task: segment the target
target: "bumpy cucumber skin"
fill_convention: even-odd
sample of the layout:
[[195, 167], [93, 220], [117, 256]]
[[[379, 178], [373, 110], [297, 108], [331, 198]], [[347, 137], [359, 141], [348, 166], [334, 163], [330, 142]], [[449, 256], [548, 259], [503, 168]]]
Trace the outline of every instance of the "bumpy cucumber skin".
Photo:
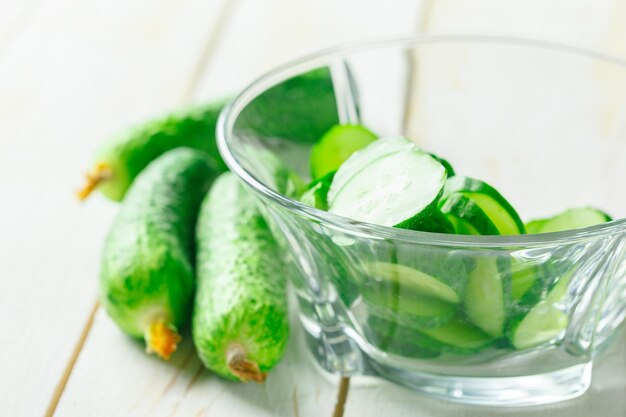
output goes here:
[[123, 331], [134, 337], [141, 338], [152, 321], [160, 318], [179, 329], [189, 316], [194, 286], [193, 259], [194, 226], [201, 201], [216, 174], [216, 170], [203, 152], [180, 147], [154, 160], [137, 178], [124, 201], [107, 238], [104, 248], [100, 278], [101, 303], [111, 317]]
[[249, 103], [239, 116], [236, 127], [250, 129], [257, 135], [268, 137], [277, 137], [287, 139], [294, 142], [309, 144], [315, 143], [329, 128], [339, 122], [338, 114], [333, 85], [329, 68], [320, 68], [285, 81], [271, 88]]
[[169, 150], [180, 147], [186, 147], [204, 151], [213, 162], [216, 169], [223, 173], [227, 168], [220, 155], [215, 140], [215, 129], [219, 114], [226, 101], [220, 101], [208, 105], [195, 107], [152, 120], [125, 131], [104, 144], [95, 157], [97, 162], [106, 164], [112, 172], [112, 178], [101, 183], [98, 188], [105, 196], [114, 201], [122, 200], [128, 189], [139, 173], [152, 161]]
[[230, 346], [237, 344], [246, 351], [248, 360], [255, 362], [262, 372], [268, 371], [278, 362], [282, 355], [288, 338], [288, 325], [285, 271], [277, 245], [258, 207], [257, 202], [239, 183], [234, 175], [226, 172], [218, 178], [201, 207], [197, 228], [197, 277], [198, 283], [193, 313], [193, 340], [201, 360], [206, 367], [226, 378], [239, 380], [228, 368], [227, 353]]

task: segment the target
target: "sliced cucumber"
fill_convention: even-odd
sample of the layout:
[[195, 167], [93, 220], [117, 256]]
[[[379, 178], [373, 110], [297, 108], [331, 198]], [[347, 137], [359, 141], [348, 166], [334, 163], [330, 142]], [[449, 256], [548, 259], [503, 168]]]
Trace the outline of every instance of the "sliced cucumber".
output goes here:
[[610, 216], [602, 211], [592, 208], [587, 207], [571, 209], [550, 218], [535, 220], [528, 223], [527, 228], [527, 233], [541, 233], [556, 232], [575, 229], [582, 228], [604, 223], [612, 220]]
[[476, 201], [459, 192], [455, 192], [440, 200], [440, 211], [456, 226], [454, 231], [458, 234], [467, 234], [496, 235], [500, 234], [498, 229], [487, 214], [481, 208]]
[[503, 335], [505, 322], [507, 317], [507, 310], [511, 303], [511, 288], [510, 277], [506, 268], [502, 268], [497, 264], [503, 260], [491, 257], [477, 257], [475, 267], [469, 274], [464, 300], [465, 313], [470, 321], [486, 333], [494, 337], [499, 337]]
[[566, 313], [560, 309], [558, 305], [566, 295], [569, 282], [570, 275], [561, 278], [544, 299], [538, 303], [518, 322], [513, 327], [511, 342], [516, 349], [524, 349], [540, 345], [557, 339], [565, 330], [568, 324], [568, 317]]
[[375, 262], [368, 265], [368, 271], [374, 279], [379, 281], [397, 283], [404, 289], [422, 297], [431, 298], [445, 302], [455, 304], [461, 301], [460, 297], [455, 290], [441, 281], [431, 276], [416, 269], [407, 266], [382, 262]]
[[448, 177], [451, 177], [456, 175], [455, 171], [453, 167], [447, 160], [436, 155], [432, 153], [429, 153], [430, 157], [431, 156], [438, 161], [443, 165], [446, 171]]
[[455, 176], [448, 179], [444, 188], [444, 199], [454, 193], [461, 193], [475, 202], [491, 220], [497, 228], [500, 234], [504, 235], [521, 234], [525, 232], [524, 226], [518, 214], [508, 201], [494, 188], [485, 182], [467, 177]]
[[[422, 152], [407, 139], [390, 138], [392, 139], [380, 139], [361, 151], [354, 154], [339, 169], [329, 191], [329, 211], [354, 220], [388, 226], [412, 229], [420, 228], [437, 209], [436, 202], [443, 188], [446, 178], [445, 168], [432, 157]], [[383, 152], [388, 141], [388, 148], [394, 149], [377, 158], [373, 157], [370, 148], [376, 147]], [[346, 170], [350, 170], [352, 174], [350, 179], [345, 182]], [[399, 146], [403, 141], [405, 145]]]
[[511, 277], [511, 296], [514, 301], [519, 301], [533, 286], [537, 281], [538, 275], [537, 268], [532, 265], [526, 265], [521, 261], [512, 258]]
[[329, 173], [337, 170], [341, 165], [345, 161], [355, 152], [367, 146], [376, 140], [377, 136], [366, 128], [360, 125], [337, 125], [329, 129], [313, 147], [311, 152], [310, 161], [311, 174], [314, 179], [322, 178]]
[[492, 345], [495, 339], [471, 324], [458, 320], [453, 320], [440, 327], [426, 328], [416, 328], [414, 336], [410, 340], [423, 348], [464, 355], [476, 353]]
[[322, 210], [328, 210], [328, 201], [327, 197], [335, 172], [333, 171], [318, 179], [312, 182], [301, 196], [300, 201], [305, 204]]
[[367, 327], [367, 331], [368, 337], [372, 343], [380, 349], [386, 352], [412, 358], [420, 359], [433, 358], [440, 355], [440, 351], [433, 349], [425, 348], [416, 343], [415, 330], [400, 325], [396, 322], [372, 316], [368, 318]]
[[415, 145], [407, 139], [403, 137], [392, 137], [380, 139], [363, 149], [356, 152], [341, 165], [333, 179], [332, 187], [329, 192], [329, 201], [334, 200], [336, 194], [341, 191], [352, 178], [375, 161], [382, 158], [403, 150], [414, 149]]

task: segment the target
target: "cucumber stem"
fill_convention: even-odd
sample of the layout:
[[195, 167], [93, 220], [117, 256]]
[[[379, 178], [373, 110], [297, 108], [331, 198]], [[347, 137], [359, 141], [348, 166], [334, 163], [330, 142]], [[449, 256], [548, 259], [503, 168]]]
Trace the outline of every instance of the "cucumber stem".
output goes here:
[[261, 384], [266, 378], [267, 374], [261, 371], [257, 363], [249, 360], [247, 357], [247, 353], [244, 347], [240, 344], [234, 343], [229, 346], [226, 352], [227, 365], [230, 371], [242, 381], [245, 382], [253, 381]]
[[178, 343], [180, 342], [181, 338], [176, 329], [171, 325], [162, 320], [159, 320], [152, 323], [146, 332], [145, 337], [147, 353], [155, 353], [160, 357], [166, 360], [169, 360], [170, 356], [176, 351]]
[[105, 163], [98, 163], [90, 172], [85, 173], [86, 181], [83, 187], [76, 192], [77, 197], [80, 201], [84, 201], [97, 187], [101, 183], [112, 178], [112, 172], [109, 165]]

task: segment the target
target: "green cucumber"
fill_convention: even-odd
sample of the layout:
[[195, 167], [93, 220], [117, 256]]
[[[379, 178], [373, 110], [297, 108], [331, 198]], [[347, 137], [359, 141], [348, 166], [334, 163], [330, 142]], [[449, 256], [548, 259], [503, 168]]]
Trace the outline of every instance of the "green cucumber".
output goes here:
[[369, 264], [367, 268], [368, 273], [375, 281], [398, 284], [402, 288], [419, 296], [433, 299], [448, 303], [458, 304], [461, 300], [457, 292], [451, 287], [442, 282], [442, 281], [416, 269], [407, 266], [382, 262], [375, 262]]
[[456, 175], [455, 171], [453, 167], [450, 163], [450, 162], [443, 158], [439, 157], [439, 156], [432, 153], [428, 153], [428, 154], [442, 164], [442, 165], [445, 169], [448, 177], [452, 177]]
[[108, 198], [115, 201], [121, 201], [134, 180], [147, 165], [165, 152], [178, 147], [187, 147], [205, 151], [207, 156], [220, 172], [227, 169], [218, 151], [215, 139], [215, 130], [218, 116], [225, 103], [225, 99], [207, 105], [194, 107], [163, 116], [133, 127], [118, 134], [105, 142], [96, 155], [93, 170], [87, 174], [87, 182], [77, 195], [82, 200], [86, 199], [96, 188]]
[[[88, 180], [76, 196], [84, 201], [96, 188], [111, 200], [120, 201], [138, 174], [153, 160], [165, 152], [178, 147], [188, 147], [205, 151], [220, 172], [226, 171], [227, 167], [222, 160], [215, 141], [215, 131], [218, 117], [227, 100], [220, 100], [208, 104], [180, 110], [174, 113], [156, 118], [127, 130], [106, 141], [96, 155], [92, 170], [86, 176]], [[331, 126], [339, 122], [332, 82], [329, 70], [325, 68], [308, 72], [286, 81], [266, 91], [250, 103], [240, 115], [236, 127], [251, 130], [257, 136], [277, 136], [296, 142], [313, 143]]]
[[333, 171], [318, 179], [313, 181], [302, 195], [300, 201], [304, 204], [323, 210], [328, 210], [328, 194], [335, 172]]
[[360, 125], [337, 125], [330, 128], [312, 148], [310, 158], [310, 166], [313, 179], [318, 179], [323, 177], [329, 173], [335, 171], [355, 152], [367, 146], [376, 140], [377, 136], [366, 128]]
[[475, 268], [468, 273], [468, 280], [463, 303], [465, 314], [470, 321], [486, 333], [496, 338], [504, 334], [506, 320], [511, 303], [511, 279], [509, 267], [502, 265], [506, 260], [492, 257], [475, 257]]
[[541, 233], [556, 232], [582, 228], [604, 223], [612, 220], [610, 216], [602, 211], [594, 208], [584, 207], [580, 208], [570, 209], [550, 218], [536, 220], [530, 222], [527, 226], [527, 233]]
[[437, 211], [437, 200], [441, 193], [446, 179], [446, 171], [438, 161], [421, 151], [407, 139], [401, 138], [378, 139], [371, 145], [353, 154], [338, 170], [328, 193], [329, 207], [330, 212], [353, 220], [408, 229], [421, 230], [429, 223], [429, 217]]
[[371, 343], [385, 352], [417, 359], [428, 359], [437, 357], [442, 353], [438, 350], [426, 348], [415, 343], [415, 330], [398, 324], [392, 320], [387, 320], [373, 316], [369, 316], [367, 323], [367, 328], [366, 333]]
[[556, 340], [566, 329], [569, 321], [567, 313], [558, 307], [566, 295], [571, 273], [560, 278], [547, 295], [540, 301], [533, 306], [527, 314], [518, 316], [511, 324], [510, 333], [511, 344], [517, 349], [525, 349], [533, 347]]
[[509, 235], [525, 233], [525, 228], [518, 214], [508, 201], [494, 188], [488, 184], [482, 181], [467, 177], [459, 176], [455, 176], [447, 179], [444, 189], [443, 197], [444, 199], [454, 193], [460, 193], [474, 201], [491, 220], [496, 227], [501, 235]]
[[150, 164], [137, 178], [130, 189], [109, 233], [104, 248], [100, 278], [100, 296], [102, 304], [110, 316], [125, 333], [137, 338], [145, 338], [149, 351], [153, 351], [167, 359], [175, 349], [179, 339], [178, 330], [188, 320], [194, 287], [193, 254], [194, 227], [200, 202], [216, 174], [216, 169], [202, 152], [180, 147], [163, 155]]
[[463, 234], [496, 235], [500, 234], [499, 230], [490, 218], [474, 200], [459, 192], [453, 192], [440, 200], [439, 205], [441, 211], [453, 225], [457, 234]]
[[249, 129], [258, 136], [282, 138], [294, 142], [309, 144], [313, 144], [332, 126], [339, 123], [339, 119], [333, 83], [329, 69], [325, 67], [316, 69], [281, 82], [264, 92], [247, 105], [237, 119], [236, 129]]
[[197, 276], [198, 284], [193, 313], [192, 330], [193, 340], [202, 363], [208, 368], [225, 378], [247, 381], [263, 381], [267, 372], [280, 360], [288, 339], [288, 328], [285, 267], [282, 262], [282, 256], [254, 197], [241, 185], [232, 173], [224, 173], [216, 181], [201, 207], [197, 228]]

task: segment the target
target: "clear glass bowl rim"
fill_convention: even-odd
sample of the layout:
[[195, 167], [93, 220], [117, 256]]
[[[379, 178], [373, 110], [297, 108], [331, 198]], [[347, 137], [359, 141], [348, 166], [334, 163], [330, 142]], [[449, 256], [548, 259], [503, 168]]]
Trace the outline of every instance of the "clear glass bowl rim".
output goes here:
[[621, 67], [626, 71], [626, 60], [610, 54], [574, 45], [530, 38], [486, 35], [416, 35], [403, 37], [383, 38], [353, 42], [322, 50], [288, 62], [261, 76], [246, 87], [227, 104], [220, 115], [216, 130], [219, 150], [227, 166], [233, 172], [259, 194], [307, 219], [350, 235], [376, 240], [385, 239], [410, 243], [443, 246], [488, 248], [542, 246], [556, 245], [626, 232], [626, 218], [617, 219], [600, 225], [560, 232], [538, 234], [485, 236], [445, 234], [407, 230], [359, 222], [302, 204], [271, 189], [240, 165], [229, 146], [235, 122], [241, 111], [257, 96], [277, 83], [311, 69], [332, 63], [332, 61], [357, 52], [394, 47], [407, 48], [426, 44], [455, 43], [495, 44], [517, 46], [523, 46], [571, 54], [598, 60]]

